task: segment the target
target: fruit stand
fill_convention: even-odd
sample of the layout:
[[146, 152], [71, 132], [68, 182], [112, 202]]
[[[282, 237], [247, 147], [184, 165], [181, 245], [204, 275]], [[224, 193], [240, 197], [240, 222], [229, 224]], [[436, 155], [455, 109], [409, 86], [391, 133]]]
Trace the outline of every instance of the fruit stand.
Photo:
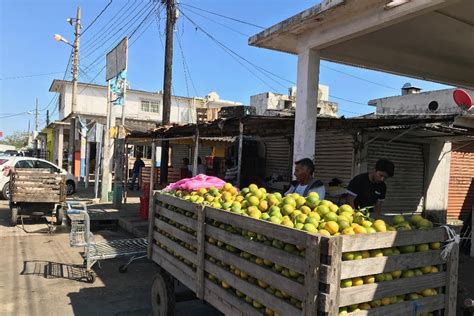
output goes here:
[[[163, 269], [155, 278], [152, 290], [152, 301], [154, 313], [158, 315], [169, 315], [174, 305], [173, 277], [195, 292], [197, 297], [208, 302], [226, 315], [367, 315], [404, 315], [411, 313], [418, 315], [428, 315], [432, 312], [441, 311], [446, 315], [455, 315], [457, 276], [458, 248], [455, 243], [446, 261], [441, 258], [441, 244], [446, 241], [447, 235], [444, 228], [421, 227], [428, 221], [418, 216], [412, 217], [411, 224], [400, 220], [395, 231], [389, 231], [382, 221], [367, 223], [355, 213], [354, 220], [370, 227], [373, 223], [377, 229], [361, 229], [362, 225], [354, 223], [349, 227], [360, 233], [353, 233], [351, 229], [335, 229], [328, 212], [320, 219], [317, 233], [310, 232], [316, 220], [308, 220], [309, 216], [293, 211], [282, 217], [280, 224], [274, 219], [275, 211], [260, 203], [263, 212], [251, 210], [249, 205], [245, 211], [223, 204], [222, 209], [213, 207], [213, 203], [199, 203], [213, 193], [211, 189], [187, 195], [154, 191], [152, 222], [149, 239], [149, 257]], [[342, 206], [332, 212], [340, 215], [339, 222], [342, 226], [347, 207]], [[238, 199], [245, 205], [254, 194], [245, 192], [245, 201]], [[315, 202], [309, 199], [298, 208], [305, 211], [305, 206]], [[289, 223], [285, 225], [285, 217], [292, 218], [297, 227]], [[288, 210], [282, 203], [293, 202], [285, 198], [277, 204]], [[267, 200], [272, 204], [273, 195], [267, 193]], [[315, 205], [314, 210], [321, 211], [325, 209]], [[225, 198], [230, 199], [229, 194], [220, 192]], [[410, 229], [406, 226], [418, 227], [422, 229]]]

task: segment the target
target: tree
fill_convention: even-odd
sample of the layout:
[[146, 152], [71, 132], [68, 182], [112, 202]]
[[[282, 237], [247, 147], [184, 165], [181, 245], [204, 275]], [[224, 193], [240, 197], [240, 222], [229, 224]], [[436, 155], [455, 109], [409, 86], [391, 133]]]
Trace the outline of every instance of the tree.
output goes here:
[[2, 144], [15, 146], [16, 149], [19, 149], [27, 145], [28, 141], [28, 133], [23, 131], [22, 132], [18, 131], [14, 132], [9, 136], [5, 136], [3, 140], [0, 140], [1, 145]]

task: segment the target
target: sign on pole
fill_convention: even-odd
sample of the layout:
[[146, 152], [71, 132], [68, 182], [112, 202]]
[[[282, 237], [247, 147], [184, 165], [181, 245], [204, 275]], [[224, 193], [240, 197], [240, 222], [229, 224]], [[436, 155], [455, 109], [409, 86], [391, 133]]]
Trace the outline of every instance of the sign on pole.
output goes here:
[[123, 71], [127, 69], [128, 49], [128, 37], [125, 37], [121, 42], [106, 55], [106, 80], [108, 81], [118, 75]]

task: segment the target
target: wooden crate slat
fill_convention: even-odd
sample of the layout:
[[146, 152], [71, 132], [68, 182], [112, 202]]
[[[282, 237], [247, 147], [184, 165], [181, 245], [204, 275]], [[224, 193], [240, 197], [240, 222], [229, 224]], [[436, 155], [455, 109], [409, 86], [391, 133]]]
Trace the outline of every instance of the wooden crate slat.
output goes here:
[[35, 195], [29, 196], [25, 196], [17, 197], [13, 195], [12, 197], [12, 201], [18, 203], [24, 202], [33, 203], [60, 203], [62, 199], [61, 199], [59, 195], [55, 197], [43, 197], [39, 198], [39, 197]]
[[154, 232], [154, 236], [155, 240], [164, 245], [170, 249], [173, 250], [181, 256], [191, 262], [195, 264], [196, 262], [196, 255], [176, 242], [175, 242], [161, 234], [157, 232]]
[[377, 299], [415, 292], [421, 291], [430, 288], [435, 288], [444, 286], [446, 281], [446, 272], [440, 272], [438, 273], [430, 274], [409, 278], [405, 278], [389, 281], [346, 288], [342, 288], [340, 291], [340, 302], [346, 305], [368, 302]]
[[41, 182], [27, 181], [16, 181], [18, 182], [13, 182], [13, 187], [17, 187], [34, 188], [59, 188], [62, 186], [62, 182], [50, 183]]
[[194, 291], [195, 289], [195, 284], [194, 280], [195, 278], [193, 270], [183, 263], [156, 245], [153, 245], [153, 249], [152, 260], [159, 265], [179, 281], [191, 290]]
[[326, 305], [327, 309], [324, 309], [331, 315], [338, 315], [339, 312], [338, 309], [340, 301], [345, 302], [342, 297], [340, 292], [341, 290], [340, 286], [341, 274], [341, 265], [342, 255], [341, 257], [342, 241], [343, 241], [341, 237], [334, 237], [329, 240], [328, 247], [328, 251], [330, 258], [331, 262], [329, 271], [328, 276], [328, 280], [329, 280], [327, 289], [328, 293], [327, 300], [328, 305]]
[[305, 297], [305, 287], [299, 283], [285, 277], [268, 269], [267, 269], [220, 248], [206, 242], [206, 253], [211, 256], [228, 264], [234, 266], [240, 270], [244, 271], [255, 278], [263, 281], [276, 289], [281, 290], [298, 299], [303, 301]]
[[458, 273], [459, 251], [459, 244], [454, 244], [447, 262], [446, 273], [448, 277], [445, 290], [446, 295], [445, 296], [445, 315], [456, 315], [456, 303], [457, 291]]
[[197, 209], [197, 208], [201, 208], [201, 206], [192, 202], [182, 199], [170, 195], [159, 193], [161, 192], [156, 192], [155, 194], [155, 198], [159, 201], [179, 208], [188, 211], [195, 213], [196, 213]]
[[196, 230], [196, 220], [193, 219], [185, 216], [161, 206], [156, 206], [157, 214], [158, 214], [162, 215], [183, 225], [194, 230]]
[[196, 296], [201, 299], [203, 299], [205, 294], [204, 293], [204, 286], [205, 280], [204, 269], [206, 248], [205, 237], [206, 230], [205, 215], [205, 208], [201, 208], [196, 211], [198, 211], [198, 215], [196, 232], [197, 248], [197, 264], [196, 262], [197, 267], [196, 272], [197, 270], [196, 287]]
[[417, 314], [430, 312], [440, 310], [444, 308], [444, 294], [439, 294], [434, 296], [421, 298], [415, 301], [406, 301], [391, 305], [383, 306], [372, 309], [366, 311], [362, 311], [356, 312], [349, 314], [352, 316], [389, 316], [410, 315], [414, 315], [415, 305], [417, 310]]
[[299, 273], [304, 273], [304, 269], [305, 265], [304, 258], [299, 256], [290, 254], [287, 252], [265, 244], [251, 241], [241, 236], [233, 234], [209, 225], [207, 227], [207, 235], [231, 245], [239, 249], [250, 253], [256, 256], [269, 260], [282, 266], [293, 270]]
[[317, 315], [317, 301], [319, 290], [319, 270], [321, 254], [320, 249], [320, 237], [308, 234], [307, 238], [305, 256], [306, 264], [304, 277], [305, 281], [305, 296], [303, 310], [303, 315], [308, 316], [313, 316]]
[[298, 309], [285, 301], [281, 300], [257, 286], [245, 281], [240, 278], [207, 260], [206, 259], [205, 266], [206, 271], [214, 275], [219, 279], [224, 281], [234, 288], [254, 298], [259, 298], [256, 300], [265, 306], [269, 306], [273, 310], [283, 315], [296, 315], [301, 314], [301, 310]]
[[342, 235], [343, 243], [342, 252], [347, 252], [365, 250], [394, 247], [399, 246], [417, 244], [428, 243], [442, 241], [446, 240], [445, 231], [443, 228], [436, 228], [428, 230], [418, 230], [390, 232], [370, 234], [346, 235]]
[[155, 227], [159, 228], [159, 229], [164, 231], [190, 245], [194, 247], [196, 247], [196, 238], [190, 234], [183, 231], [156, 218], [155, 219]]
[[[421, 252], [385, 257], [376, 257], [358, 260], [342, 261], [341, 266], [341, 279], [345, 279], [362, 276], [371, 275], [399, 270], [403, 270], [433, 265], [443, 264], [444, 262], [440, 256], [441, 250], [432, 250], [425, 252]], [[327, 275], [329, 267], [328, 265], [321, 265], [320, 278], [322, 282], [327, 284], [329, 280]]]
[[204, 284], [205, 286], [205, 295], [204, 299], [215, 307], [225, 315], [235, 316], [254, 315], [261, 315], [261, 313], [257, 310], [251, 306], [234, 295], [230, 293], [218, 285], [207, 279], [206, 279]]
[[307, 233], [269, 222], [248, 217], [209, 207], [207, 207], [206, 216], [209, 218], [237, 227], [250, 231], [259, 233], [267, 236], [271, 238], [278, 236], [279, 240], [299, 246], [305, 247], [306, 237]]

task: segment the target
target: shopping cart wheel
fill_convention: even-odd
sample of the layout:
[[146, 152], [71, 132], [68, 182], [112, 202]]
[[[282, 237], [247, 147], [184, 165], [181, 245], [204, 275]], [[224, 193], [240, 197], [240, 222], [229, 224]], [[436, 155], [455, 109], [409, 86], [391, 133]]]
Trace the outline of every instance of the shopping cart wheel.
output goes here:
[[128, 265], [126, 264], [122, 265], [119, 267], [119, 272], [122, 273], [126, 273], [128, 269]]
[[91, 271], [87, 273], [87, 282], [90, 283], [94, 283], [96, 279], [96, 277], [97, 277], [95, 272]]
[[152, 306], [152, 311], [154, 316], [169, 316], [174, 315], [175, 304], [174, 285], [174, 280], [172, 276], [165, 271], [163, 269], [161, 272], [156, 274], [153, 280], [151, 292]]

